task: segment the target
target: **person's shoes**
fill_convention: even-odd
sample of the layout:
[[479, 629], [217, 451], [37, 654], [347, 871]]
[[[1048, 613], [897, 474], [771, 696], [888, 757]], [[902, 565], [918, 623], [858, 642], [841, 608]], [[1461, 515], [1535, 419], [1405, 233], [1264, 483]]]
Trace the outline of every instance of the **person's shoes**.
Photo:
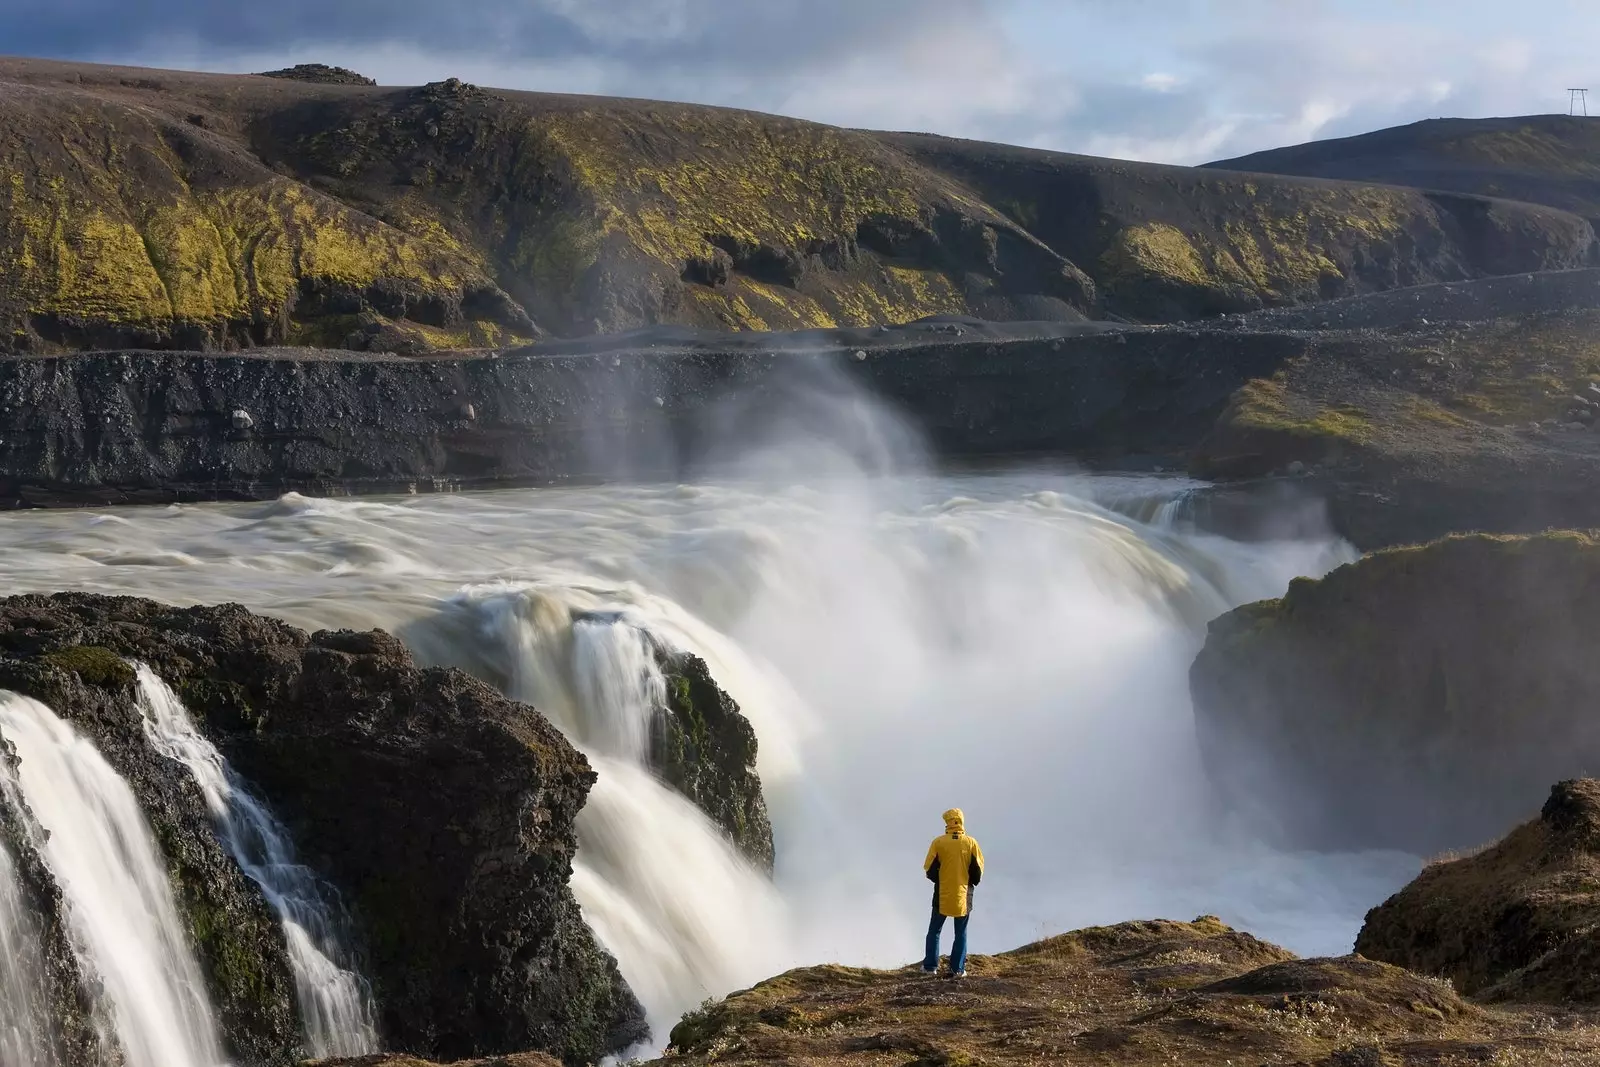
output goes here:
[[964, 980], [968, 973], [964, 970], [960, 971], [953, 971], [948, 973], [947, 978], [954, 981]]
[[933, 969], [921, 968], [918, 973], [924, 978], [930, 978], [937, 977], [938, 973], [937, 968]]

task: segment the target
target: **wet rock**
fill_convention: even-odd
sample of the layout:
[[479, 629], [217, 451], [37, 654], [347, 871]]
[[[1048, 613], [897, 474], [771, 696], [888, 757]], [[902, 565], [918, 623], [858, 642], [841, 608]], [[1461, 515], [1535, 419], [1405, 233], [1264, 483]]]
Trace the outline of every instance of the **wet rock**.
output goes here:
[[246, 431], [254, 427], [254, 419], [249, 412], [243, 409], [234, 409], [230, 417], [234, 429], [238, 431]]
[[712, 679], [706, 662], [693, 655], [661, 651], [656, 654], [667, 685], [667, 706], [655, 722], [651, 739], [651, 764], [666, 782], [701, 808], [751, 862], [770, 873], [775, 859], [772, 829], [756, 765], [758, 748], [756, 734], [734, 700]]

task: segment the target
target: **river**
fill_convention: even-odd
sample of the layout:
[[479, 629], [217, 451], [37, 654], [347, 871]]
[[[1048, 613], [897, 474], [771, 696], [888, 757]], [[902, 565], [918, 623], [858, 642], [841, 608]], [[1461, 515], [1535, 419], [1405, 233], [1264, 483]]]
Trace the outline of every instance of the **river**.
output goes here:
[[[1348, 952], [1364, 912], [1417, 872], [1414, 856], [1285, 854], [1255, 843], [1212, 804], [1197, 754], [1185, 674], [1210, 618], [1239, 603], [1280, 594], [1295, 575], [1318, 575], [1356, 556], [1334, 536], [1242, 544], [1187, 528], [1180, 503], [1196, 486], [1177, 478], [1096, 476], [1044, 470], [951, 474], [824, 467], [804, 477], [771, 466], [686, 485], [572, 488], [398, 497], [10, 513], [0, 523], [0, 571], [9, 592], [79, 589], [189, 603], [237, 602], [304, 627], [385, 627], [399, 632], [423, 661], [462, 666], [539, 705], [590, 757], [602, 777], [580, 821], [575, 893], [664, 1036], [677, 1014], [701, 1001], [802, 962], [901, 965], [918, 955], [928, 896], [919, 863], [946, 807], [961, 806], [990, 861], [972, 921], [973, 951], [998, 951], [1078, 926], [1136, 918], [1214, 915], [1307, 955]], [[778, 852], [772, 883], [745, 867], [703, 817], [645, 773], [639, 739], [650, 680], [636, 652], [643, 633], [700, 654], [755, 724]]]

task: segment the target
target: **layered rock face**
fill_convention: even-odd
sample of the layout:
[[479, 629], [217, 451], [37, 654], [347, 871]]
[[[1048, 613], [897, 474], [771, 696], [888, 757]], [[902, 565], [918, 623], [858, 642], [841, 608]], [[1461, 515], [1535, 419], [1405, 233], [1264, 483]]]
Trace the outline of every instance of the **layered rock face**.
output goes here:
[[1587, 535], [1568, 533], [1518, 537], [1469, 536], [1373, 554], [1318, 581], [1296, 580], [1282, 599], [1246, 606], [1216, 620], [1190, 673], [1199, 737], [1210, 774], [1233, 808], [1250, 811], [1280, 840], [1297, 846], [1402, 849], [1425, 855], [1472, 845], [1505, 832], [1546, 784], [1600, 766], [1600, 738], [1588, 710], [1600, 685], [1600, 667], [1588, 643], [1600, 620], [1600, 547]]
[[306, 862], [339, 889], [355, 920], [386, 1046], [438, 1058], [544, 1049], [574, 1063], [589, 1062], [644, 1037], [643, 1012], [584, 923], [567, 885], [575, 843], [572, 823], [594, 778], [584, 759], [539, 714], [457, 671], [416, 668], [398, 640], [381, 633], [305, 633], [234, 607], [179, 609], [135, 599], [65, 594], [0, 600], [0, 687], [35, 696], [90, 737], [133, 787], [161, 843], [229, 1045], [242, 1063], [286, 1062], [297, 1057], [298, 1028], [281, 935], [259, 892], [220, 851], [197, 789], [146, 746], [135, 707], [130, 659], [146, 662], [180, 694], [200, 727], [285, 821]]
[[1600, 782], [1591, 779], [1562, 782], [1552, 789], [1539, 817], [1474, 855], [1430, 865], [1417, 880], [1369, 914], [1357, 942], [1358, 952], [1420, 972], [1449, 978], [1457, 989], [1489, 1001], [1600, 1004]]

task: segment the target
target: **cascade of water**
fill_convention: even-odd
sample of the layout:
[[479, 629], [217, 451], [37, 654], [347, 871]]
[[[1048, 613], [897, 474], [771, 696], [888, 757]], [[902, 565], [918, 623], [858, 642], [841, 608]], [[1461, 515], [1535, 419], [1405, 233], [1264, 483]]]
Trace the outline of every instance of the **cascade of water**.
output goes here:
[[15, 747], [19, 760], [11, 782], [44, 832], [36, 843], [62, 892], [77, 954], [100, 979], [115, 1038], [129, 1067], [216, 1067], [222, 1060], [216, 1028], [199, 969], [186, 941], [164, 865], [132, 790], [91, 744], [40, 702], [12, 693], [0, 693], [0, 734]]
[[285, 934], [309, 1051], [314, 1058], [353, 1057], [376, 1052], [378, 1044], [369, 989], [350, 964], [337, 911], [328, 903], [329, 893], [309, 869], [296, 863], [288, 834], [267, 807], [239, 781], [214, 745], [198, 733], [180, 699], [147, 665], [137, 665], [139, 704], [147, 737], [158, 752], [186, 767], [201, 790], [224, 845], [240, 868], [261, 887]]
[[664, 1035], [682, 1012], [706, 997], [760, 977], [783, 959], [788, 927], [782, 904], [772, 884], [746, 861], [704, 813], [655, 778], [646, 764], [652, 722], [664, 706], [666, 688], [649, 636], [624, 612], [585, 613], [559, 598], [523, 589], [491, 594], [481, 605], [483, 628], [511, 660], [511, 695], [540, 707], [584, 751], [599, 778], [577, 820], [578, 851], [571, 885], [589, 924], [618, 959], [624, 976], [646, 1007], [657, 1036]]
[[44, 981], [37, 929], [24, 904], [18, 872], [12, 854], [0, 845], [0, 1067], [52, 1067], [57, 1061], [45, 1005], [40, 1002]]

